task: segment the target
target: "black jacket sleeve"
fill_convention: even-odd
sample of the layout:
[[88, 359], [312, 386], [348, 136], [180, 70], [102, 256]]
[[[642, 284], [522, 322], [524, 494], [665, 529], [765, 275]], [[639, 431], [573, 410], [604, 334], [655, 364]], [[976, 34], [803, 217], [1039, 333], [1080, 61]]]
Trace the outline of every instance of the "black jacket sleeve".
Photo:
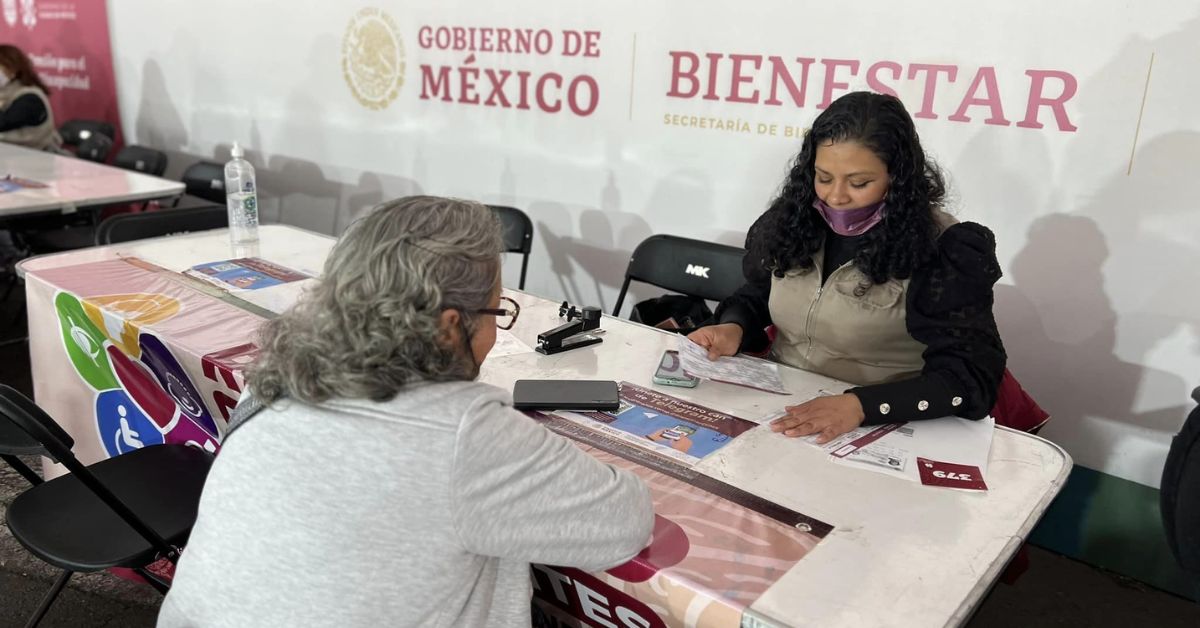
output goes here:
[[42, 100], [36, 95], [28, 93], [17, 98], [6, 108], [0, 111], [0, 132], [42, 124], [46, 120], [47, 112]]
[[[740, 350], [748, 352], [758, 352], [766, 349], [769, 341], [765, 331], [772, 323], [768, 305], [771, 283], [771, 272], [766, 269], [764, 260], [752, 259], [752, 255], [748, 253], [743, 259], [743, 273], [746, 280], [745, 284], [718, 305], [713, 319], [718, 323], [736, 323], [743, 328], [743, 337]], [[751, 243], [760, 228], [763, 219], [761, 216], [748, 231], [745, 248], [752, 251]]]
[[907, 296], [907, 330], [913, 338], [927, 346], [923, 353], [924, 365], [921, 375], [911, 379], [850, 389], [860, 398], [866, 414], [865, 425], [933, 418], [955, 415], [970, 419], [981, 419], [990, 413], [996, 401], [997, 390], [1006, 367], [1006, 356], [993, 314], [993, 286], [1002, 274], [995, 253], [995, 240], [991, 230], [974, 223], [961, 223], [948, 228], [940, 237], [938, 259], [928, 268], [913, 275]]

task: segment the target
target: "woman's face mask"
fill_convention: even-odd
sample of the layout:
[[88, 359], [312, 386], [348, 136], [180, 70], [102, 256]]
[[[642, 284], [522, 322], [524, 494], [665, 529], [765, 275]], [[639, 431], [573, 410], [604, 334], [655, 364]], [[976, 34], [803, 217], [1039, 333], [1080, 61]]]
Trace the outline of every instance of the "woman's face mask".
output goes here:
[[856, 236], [865, 233], [881, 221], [884, 217], [885, 201], [881, 201], [859, 208], [839, 210], [829, 207], [825, 202], [818, 198], [812, 204], [833, 231], [841, 236]]

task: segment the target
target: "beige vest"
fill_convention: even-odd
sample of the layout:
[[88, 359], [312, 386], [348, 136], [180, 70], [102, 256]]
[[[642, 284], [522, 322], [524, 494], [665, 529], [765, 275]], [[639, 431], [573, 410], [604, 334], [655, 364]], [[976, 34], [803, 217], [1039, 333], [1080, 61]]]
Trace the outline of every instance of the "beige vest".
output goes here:
[[[891, 279], [883, 284], [873, 284], [850, 261], [833, 271], [825, 285], [821, 285], [823, 248], [813, 255], [815, 267], [808, 271], [792, 270], [782, 278], [773, 277], [768, 307], [778, 334], [772, 347], [773, 358], [783, 363], [857, 385], [869, 385], [908, 378], [919, 374], [924, 366], [922, 354], [926, 346], [909, 336], [906, 324], [906, 301], [910, 280]], [[942, 231], [955, 222], [952, 216], [939, 212], [938, 221]]]
[[29, 147], [40, 150], [44, 150], [57, 148], [62, 145], [62, 140], [57, 131], [50, 102], [44, 93], [38, 88], [15, 83], [11, 83], [0, 89], [0, 109], [6, 108], [18, 98], [26, 94], [35, 94], [40, 98], [47, 112], [47, 117], [40, 125], [18, 128], [0, 133], [0, 141]]

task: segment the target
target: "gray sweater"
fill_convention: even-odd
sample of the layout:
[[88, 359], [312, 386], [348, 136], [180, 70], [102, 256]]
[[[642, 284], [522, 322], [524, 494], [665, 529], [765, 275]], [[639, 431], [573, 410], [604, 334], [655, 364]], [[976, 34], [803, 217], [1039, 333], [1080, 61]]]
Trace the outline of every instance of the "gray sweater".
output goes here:
[[633, 475], [600, 462], [511, 408], [507, 392], [477, 381], [416, 385], [386, 403], [340, 399], [315, 407], [284, 400], [266, 409], [232, 434], [217, 457], [202, 496], [198, 520], [159, 616], [158, 626], [530, 626], [530, 562], [602, 570], [627, 561], [648, 543], [654, 520], [649, 490]]

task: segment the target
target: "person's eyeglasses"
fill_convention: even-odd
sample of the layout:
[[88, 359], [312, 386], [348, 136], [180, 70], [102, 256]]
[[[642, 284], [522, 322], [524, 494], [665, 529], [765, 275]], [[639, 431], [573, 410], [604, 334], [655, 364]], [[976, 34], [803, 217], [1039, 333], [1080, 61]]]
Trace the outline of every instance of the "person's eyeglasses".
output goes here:
[[496, 316], [496, 323], [498, 328], [502, 330], [510, 330], [515, 323], [519, 315], [520, 307], [518, 303], [512, 299], [501, 295], [500, 299], [502, 307], [506, 305], [509, 307], [479, 309], [474, 312], [478, 314], [484, 314]]

